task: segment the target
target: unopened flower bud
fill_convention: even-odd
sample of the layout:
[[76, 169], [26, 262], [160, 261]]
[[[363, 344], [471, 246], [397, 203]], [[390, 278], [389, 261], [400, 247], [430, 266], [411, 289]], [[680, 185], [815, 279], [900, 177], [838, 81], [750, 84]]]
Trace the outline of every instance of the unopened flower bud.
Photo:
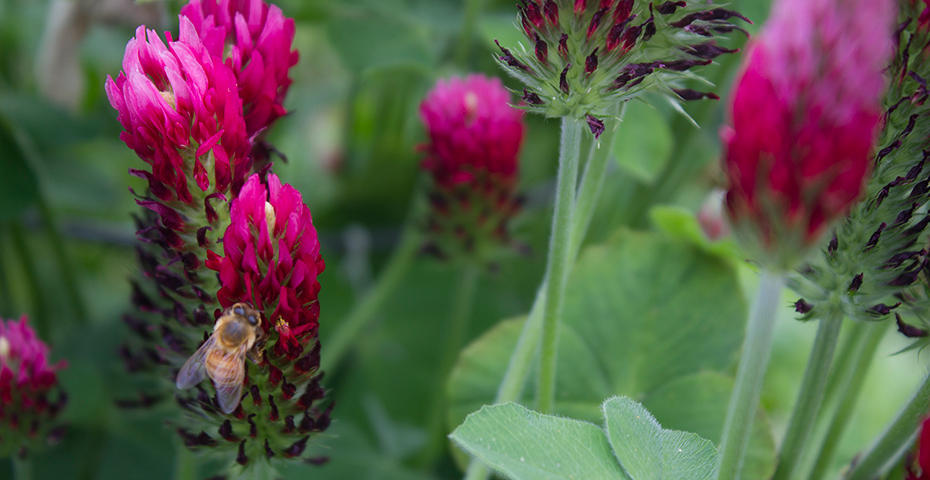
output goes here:
[[[520, 0], [520, 23], [533, 48], [531, 53], [498, 45], [502, 53], [498, 58], [503, 67], [525, 82], [528, 89], [545, 99], [545, 103], [529, 103], [523, 108], [552, 117], [568, 115], [580, 119], [590, 115], [601, 117], [616, 103], [632, 98], [647, 90], [655, 90], [667, 95], [674, 101], [714, 97], [684, 89], [680, 81], [694, 74], [683, 72], [719, 54], [736, 51], [714, 46], [706, 38], [720, 32], [729, 32], [737, 28], [730, 22], [733, 18], [746, 19], [735, 12], [710, 6], [700, 10], [678, 8], [685, 2], [666, 2], [656, 9], [652, 3], [641, 0]], [[647, 57], [656, 67], [635, 81], [617, 81], [633, 61], [641, 61]], [[548, 58], [549, 47], [557, 48], [559, 59]], [[576, 73], [569, 69], [570, 65], [583, 66]], [[664, 69], [666, 63], [677, 68]]]

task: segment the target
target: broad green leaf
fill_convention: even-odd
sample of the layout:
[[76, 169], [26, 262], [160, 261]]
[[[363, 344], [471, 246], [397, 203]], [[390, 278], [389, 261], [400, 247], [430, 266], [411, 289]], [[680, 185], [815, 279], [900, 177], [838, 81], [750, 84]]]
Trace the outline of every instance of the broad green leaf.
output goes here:
[[[724, 417], [710, 416], [700, 430], [693, 428], [693, 415], [726, 407], [732, 383], [715, 386], [714, 394], [688, 398], [686, 389], [658, 404], [659, 393], [671, 392], [677, 381], [708, 371], [724, 377], [734, 364], [745, 324], [746, 307], [733, 265], [718, 255], [708, 253], [690, 242], [660, 233], [622, 232], [605, 244], [588, 248], [578, 261], [567, 286], [558, 361], [556, 413], [600, 424], [602, 399], [621, 394], [642, 401], [664, 427], [677, 430], [693, 431], [716, 442]], [[448, 419], [450, 427], [459, 425], [468, 413], [492, 402], [523, 324], [521, 319], [512, 319], [500, 323], [463, 351], [448, 383], [449, 404]], [[762, 479], [772, 464], [774, 447], [766, 422], [762, 422], [754, 460], [747, 462], [744, 479]], [[530, 406], [536, 372], [531, 372], [524, 402]], [[663, 408], [654, 410], [651, 402]]]
[[482, 461], [514, 480], [621, 480], [626, 479], [612, 452], [610, 445], [600, 427], [587, 422], [533, 412], [518, 404], [509, 403], [500, 405], [487, 406], [469, 416], [450, 436], [457, 444]]
[[613, 154], [616, 160], [623, 169], [642, 181], [648, 183], [652, 183], [668, 161], [674, 145], [674, 140], [668, 122], [658, 110], [644, 102], [628, 102], [625, 119], [621, 124], [615, 141], [613, 145]]
[[[695, 433], [715, 443], [719, 443], [730, 395], [735, 381], [727, 375], [717, 372], [705, 371], [677, 379], [666, 384], [643, 399], [643, 406], [659, 418], [663, 418], [663, 425], [673, 425], [677, 429]], [[756, 417], [743, 469], [745, 478], [767, 478], [771, 475], [775, 460], [775, 447], [771, 432], [771, 426], [767, 416], [760, 410]]]
[[604, 402], [603, 409], [608, 437], [615, 454], [621, 465], [629, 477], [634, 480], [678, 480], [686, 478], [690, 480], [709, 480], [713, 475], [716, 462], [716, 451], [712, 443], [693, 433], [663, 429], [652, 414], [640, 404], [626, 397], [614, 397]]

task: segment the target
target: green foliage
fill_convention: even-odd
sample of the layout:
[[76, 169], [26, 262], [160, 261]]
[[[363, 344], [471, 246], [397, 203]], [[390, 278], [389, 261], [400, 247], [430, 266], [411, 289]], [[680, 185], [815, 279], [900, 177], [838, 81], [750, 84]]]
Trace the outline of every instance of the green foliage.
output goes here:
[[483, 462], [514, 480], [546, 479], [637, 480], [708, 480], [712, 478], [716, 462], [716, 451], [712, 443], [692, 433], [664, 429], [642, 405], [626, 397], [612, 397], [602, 404], [602, 428], [588, 422], [537, 413], [513, 403], [485, 407], [470, 416], [449, 436], [460, 446]]
[[[567, 286], [559, 353], [555, 413], [593, 422], [599, 421], [602, 399], [621, 394], [642, 401], [665, 427], [693, 431], [719, 442], [732, 383], [729, 371], [740, 343], [746, 308], [733, 267], [719, 256], [706, 253], [692, 244], [657, 233], [636, 233], [627, 231], [618, 233], [608, 244], [592, 246], [581, 255]], [[448, 389], [450, 399], [449, 426], [459, 425], [467, 414], [492, 401], [522, 326], [522, 318], [503, 321], [465, 349], [450, 377]], [[763, 479], [774, 465], [774, 444], [765, 414], [760, 411], [744, 478]]]
[[514, 480], [547, 479], [576, 479], [607, 480], [624, 478], [623, 472], [613, 455], [610, 443], [601, 428], [591, 423], [533, 412], [520, 405], [511, 403], [486, 407], [471, 415], [450, 437], [467, 451]]

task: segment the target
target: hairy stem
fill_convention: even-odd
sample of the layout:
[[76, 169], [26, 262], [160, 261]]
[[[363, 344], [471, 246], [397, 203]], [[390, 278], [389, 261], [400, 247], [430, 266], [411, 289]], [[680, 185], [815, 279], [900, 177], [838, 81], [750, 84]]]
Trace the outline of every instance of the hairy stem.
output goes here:
[[540, 346], [540, 365], [536, 396], [538, 410], [543, 413], [551, 413], [555, 404], [556, 367], [559, 333], [565, 287], [572, 263], [569, 255], [575, 200], [575, 190], [577, 182], [581, 141], [584, 125], [583, 121], [569, 117], [562, 117], [559, 163], [555, 203], [546, 272], [546, 298], [543, 305], [542, 340]]
[[841, 311], [836, 311], [821, 320], [792, 416], [779, 453], [779, 463], [772, 480], [786, 480], [792, 478], [801, 458], [814, 425], [822, 400], [844, 316]]
[[894, 465], [911, 445], [921, 422], [927, 414], [930, 397], [930, 371], [926, 376], [912, 398], [901, 410], [896, 417], [872, 446], [862, 455], [860, 460], [851, 467], [845, 478], [849, 480], [870, 480], [881, 477], [885, 473]]
[[751, 310], [738, 368], [735, 386], [731, 396], [720, 447], [716, 476], [717, 480], [734, 480], [739, 478], [755, 416], [768, 363], [771, 353], [774, 326], [785, 280], [785, 273], [773, 273], [763, 269], [757, 295]]
[[850, 367], [842, 372], [842, 376], [838, 381], [834, 396], [842, 400], [830, 418], [828, 430], [821, 446], [813, 469], [807, 479], [814, 480], [824, 478], [827, 470], [831, 465], [835, 451], [845, 432], [857, 403], [868, 371], [889, 322], [863, 323], [853, 321], [850, 342], [856, 342], [848, 358]]
[[[604, 176], [610, 153], [620, 123], [619, 119], [606, 118], [605, 123], [605, 132], [601, 135], [600, 144], [596, 141], [592, 145], [579, 187], [576, 204], [575, 221], [572, 226], [571, 245], [571, 259], [577, 257], [604, 182]], [[542, 326], [542, 307], [545, 302], [548, 279], [545, 277], [539, 288], [498, 390], [494, 403], [501, 403], [519, 400], [528, 377], [534, 354], [538, 346], [540, 333]], [[479, 461], [472, 458], [466, 471], [465, 480], [484, 480], [490, 477], [490, 469]]]

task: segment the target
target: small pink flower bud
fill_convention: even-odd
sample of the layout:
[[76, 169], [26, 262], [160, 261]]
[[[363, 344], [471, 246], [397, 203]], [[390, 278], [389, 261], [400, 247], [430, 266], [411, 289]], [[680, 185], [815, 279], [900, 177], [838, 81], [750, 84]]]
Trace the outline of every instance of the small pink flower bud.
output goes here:
[[727, 209], [737, 233], [756, 238], [753, 244], [763, 251], [763, 262], [789, 269], [810, 246], [816, 243], [832, 221], [845, 214], [860, 196], [870, 170], [871, 157], [880, 118], [880, 99], [885, 83], [882, 73], [892, 52], [890, 35], [895, 4], [890, 0], [855, 0], [851, 3], [834, 0], [781, 0], [773, 6], [773, 15], [752, 46], [735, 87], [731, 102], [731, 127], [725, 127], [721, 133], [726, 150], [725, 162], [730, 184], [727, 196]]
[[25, 315], [18, 321], [0, 319], [0, 458], [16, 454], [22, 456], [60, 438], [60, 428], [54, 425], [54, 419], [66, 404], [66, 396], [58, 385], [56, 372], [68, 366], [65, 361], [49, 365], [49, 348], [36, 335]]
[[[464, 246], [464, 251], [471, 251], [489, 241], [493, 243], [508, 242], [507, 222], [520, 208], [515, 194], [518, 166], [518, 156], [525, 129], [520, 112], [509, 105], [510, 95], [499, 79], [473, 74], [464, 79], [454, 78], [439, 81], [420, 106], [420, 113], [431, 141], [425, 148], [427, 155], [422, 167], [432, 174], [434, 188], [430, 195], [432, 210], [429, 222], [437, 245], [444, 255], [460, 249], [449, 245]], [[529, 101], [541, 101], [537, 96], [527, 93]]]

